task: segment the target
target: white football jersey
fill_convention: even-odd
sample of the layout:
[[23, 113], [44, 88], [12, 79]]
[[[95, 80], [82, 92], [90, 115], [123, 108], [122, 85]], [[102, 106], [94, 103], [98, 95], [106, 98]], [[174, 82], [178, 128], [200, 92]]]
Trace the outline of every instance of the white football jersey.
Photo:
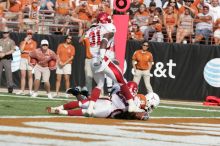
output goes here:
[[[116, 31], [116, 30], [115, 26], [111, 23], [103, 24], [100, 23], [96, 25], [97, 26], [92, 27], [85, 33], [85, 37], [89, 39], [90, 45], [90, 51], [93, 56], [96, 57], [99, 55], [99, 49], [103, 36], [108, 33], [115, 33]], [[113, 38], [108, 41], [107, 49], [108, 48], [109, 48], [113, 47], [114, 43], [114, 38]]]

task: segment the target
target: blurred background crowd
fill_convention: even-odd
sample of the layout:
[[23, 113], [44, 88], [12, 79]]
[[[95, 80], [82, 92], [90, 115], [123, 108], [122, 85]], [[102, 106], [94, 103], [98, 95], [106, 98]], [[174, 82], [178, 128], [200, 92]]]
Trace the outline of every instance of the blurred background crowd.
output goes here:
[[[219, 0], [131, 0], [130, 9], [125, 13], [130, 16], [128, 32], [128, 39], [138, 40], [143, 41], [141, 40], [160, 42], [193, 43], [211, 44], [216, 45], [220, 44], [220, 9]], [[113, 9], [113, 0], [0, 0], [0, 30], [4, 30], [4, 27], [9, 27], [15, 32], [24, 32], [29, 29], [32, 29], [34, 33], [43, 34], [71, 35], [80, 36], [94, 23], [96, 23], [96, 17], [99, 12], [106, 12], [111, 15], [119, 13]]]

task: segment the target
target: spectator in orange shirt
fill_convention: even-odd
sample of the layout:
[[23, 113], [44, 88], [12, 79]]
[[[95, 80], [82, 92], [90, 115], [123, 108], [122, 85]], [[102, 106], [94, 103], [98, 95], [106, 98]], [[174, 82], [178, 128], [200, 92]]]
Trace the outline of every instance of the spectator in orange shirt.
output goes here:
[[[72, 40], [72, 36], [68, 35], [65, 42], [60, 44], [57, 49], [57, 55], [58, 61], [56, 73], [57, 74], [56, 83], [56, 95], [54, 96], [59, 96], [60, 83], [62, 78], [62, 74], [63, 76], [64, 74], [65, 84], [66, 89], [70, 88], [70, 84], [69, 79], [71, 74], [72, 66], [72, 60], [74, 59], [75, 53], [75, 49], [73, 45], [71, 44]], [[68, 97], [68, 94], [66, 94], [66, 97]]]
[[24, 29], [32, 29], [34, 33], [35, 32], [38, 32], [38, 26], [39, 18], [39, 14], [40, 6], [39, 6], [37, 1], [33, 1], [31, 4], [29, 11], [28, 18], [24, 18], [23, 20], [24, 24]]
[[92, 11], [96, 11], [98, 8], [98, 7], [102, 2], [102, 0], [88, 0], [88, 4], [92, 9]]
[[28, 78], [29, 94], [32, 95], [33, 79], [32, 75], [32, 71], [33, 67], [28, 63], [30, 62], [29, 53], [33, 51], [37, 48], [37, 43], [32, 38], [33, 33], [32, 30], [28, 30], [27, 33], [27, 35], [24, 40], [20, 43], [21, 57], [20, 65], [21, 79], [21, 90], [15, 94], [22, 95], [24, 95], [26, 80], [26, 73], [28, 73]]
[[109, 5], [108, 1], [104, 1], [103, 3], [99, 4], [98, 8], [93, 14], [93, 19], [97, 19], [95, 18], [97, 17], [99, 13], [104, 12], [105, 12], [110, 15], [112, 15], [112, 11], [110, 7], [110, 3]]
[[20, 12], [22, 8], [22, 2], [19, 0], [9, 0], [9, 10], [8, 8], [9, 12]]
[[6, 24], [7, 20], [4, 18], [3, 9], [0, 9], [0, 30], [4, 30], [6, 28]]
[[177, 15], [178, 14], [174, 13], [174, 7], [170, 6], [169, 7], [168, 5], [167, 10], [164, 16], [164, 26], [165, 26], [168, 38], [168, 42], [173, 42], [172, 35], [174, 33], [176, 25], [177, 25], [177, 18], [178, 20]]
[[181, 6], [179, 10], [180, 14], [184, 14], [184, 13], [186, 9], [186, 8], [190, 9], [191, 12], [195, 15], [199, 14], [198, 13], [198, 9], [197, 6], [200, 2], [200, 0], [184, 0], [184, 4]]
[[154, 26], [155, 32], [154, 32], [152, 37], [150, 41], [153, 42], [164, 42], [164, 37], [162, 31], [162, 24], [161, 23], [158, 23], [154, 24]]
[[136, 21], [136, 22], [139, 26], [142, 33], [144, 33], [144, 32], [147, 27], [148, 23], [147, 24], [148, 20], [149, 14], [147, 11], [146, 6], [145, 4], [141, 4], [137, 12], [135, 13], [134, 18]]
[[5, 14], [5, 18], [8, 20], [13, 21], [17, 21], [19, 22], [18, 25], [20, 32], [22, 29], [22, 20], [23, 22], [22, 17], [22, 4], [20, 0], [9, 0], [9, 4], [7, 8], [8, 12], [6, 13]]
[[132, 39], [140, 41], [144, 39], [143, 37], [143, 33], [141, 32], [139, 27], [138, 24], [133, 24], [132, 27], [132, 29], [130, 33], [129, 34], [129, 38]]
[[176, 39], [176, 43], [181, 43], [184, 39], [186, 37], [192, 34], [193, 32], [193, 21], [194, 21], [192, 16], [190, 15], [190, 11], [189, 9], [185, 9], [185, 12], [182, 14], [180, 16], [178, 20], [177, 26], [178, 26], [177, 30]]
[[[80, 19], [84, 21], [91, 22], [93, 14], [93, 12], [91, 8], [86, 1], [82, 1], [78, 7], [76, 7], [75, 11], [74, 9], [74, 14], [76, 14], [79, 20]], [[79, 32], [78, 36], [82, 36], [83, 32], [83, 23], [79, 23]]]
[[31, 5], [32, 1], [36, 1], [34, 0], [21, 0], [22, 8], [22, 12], [28, 13], [30, 10]]
[[[56, 3], [56, 10], [55, 23], [58, 24], [65, 24], [65, 23], [70, 21], [70, 9], [72, 8], [72, 4], [70, 0], [57, 0]], [[57, 30], [58, 32], [58, 29]]]
[[150, 71], [152, 67], [153, 59], [152, 52], [151, 54], [148, 50], [149, 46], [148, 42], [143, 42], [142, 47], [142, 49], [140, 50], [135, 51], [135, 52], [132, 57], [132, 63], [134, 71], [134, 76], [133, 81], [139, 84], [141, 77], [145, 78], [144, 79], [145, 85], [147, 89], [148, 93], [153, 91], [152, 87], [150, 83]]
[[49, 80], [50, 76], [49, 63], [49, 61], [54, 60], [56, 61], [57, 60], [57, 56], [56, 55], [53, 51], [49, 49], [49, 42], [46, 40], [42, 40], [41, 43], [41, 48], [37, 49], [34, 51], [30, 52], [30, 57], [36, 59], [37, 61], [37, 63], [34, 68], [34, 74], [35, 78], [34, 83], [34, 92], [32, 95], [32, 97], [36, 97], [38, 96], [38, 92], [40, 84], [41, 76], [42, 78], [42, 82], [44, 82], [44, 85], [49, 99], [51, 99], [53, 98], [51, 93], [50, 92], [50, 84]]

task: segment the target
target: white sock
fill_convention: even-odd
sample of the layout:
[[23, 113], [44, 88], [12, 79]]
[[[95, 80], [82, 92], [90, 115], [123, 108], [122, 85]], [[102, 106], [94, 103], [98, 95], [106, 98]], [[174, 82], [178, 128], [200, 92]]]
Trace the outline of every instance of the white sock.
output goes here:
[[68, 111], [66, 110], [59, 110], [59, 114], [66, 115], [68, 115]]
[[56, 107], [56, 109], [63, 110], [64, 110], [64, 109], [63, 105], [59, 105], [61, 106]]

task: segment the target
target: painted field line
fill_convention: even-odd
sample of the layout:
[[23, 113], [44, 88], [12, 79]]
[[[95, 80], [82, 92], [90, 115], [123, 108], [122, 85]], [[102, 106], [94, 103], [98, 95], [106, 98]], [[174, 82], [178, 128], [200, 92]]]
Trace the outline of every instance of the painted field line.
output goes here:
[[170, 119], [168, 118], [173, 119], [220, 119], [220, 117], [169, 117], [165, 116], [163, 117], [150, 117], [150, 119]]
[[52, 115], [50, 116], [0, 116], [0, 118], [13, 118], [11, 119], [16, 118], [86, 118], [88, 117], [78, 116], [73, 116], [75, 117], [71, 116], [56, 116]]
[[61, 98], [63, 99], [59, 98], [61, 99], [57, 98], [49, 99], [46, 97], [36, 97], [26, 96], [12, 95], [14, 94], [10, 95], [4, 94], [0, 94], [0, 97], [10, 97], [8, 98], [13, 97], [14, 98], [15, 97], [20, 98], [31, 99], [35, 99], [48, 100], [54, 101], [55, 100], [61, 101], [64, 100], [74, 100], [72, 99], [67, 99], [69, 98], [65, 99]]
[[168, 104], [183, 105], [188, 105], [189, 103], [194, 106], [203, 106], [203, 102], [199, 101], [198, 102], [194, 101], [189, 101], [175, 100], [161, 100], [161, 103]]
[[[69, 118], [67, 119], [72, 118], [94, 118], [92, 117], [76, 116], [72, 117], [74, 116], [57, 116], [53, 115], [49, 116], [46, 116], [42, 115], [44, 116], [0, 116], [0, 118], [13, 118], [11, 119], [16, 118]], [[170, 119], [168, 118], [173, 119], [220, 119], [220, 117], [169, 117], [165, 116], [161, 117], [155, 117], [153, 116], [148, 120], [153, 119]], [[93, 119], [97, 119], [99, 118], [95, 118]], [[129, 121], [131, 120], [126, 120]]]
[[[17, 99], [13, 100], [1, 100], [0, 98], [0, 103], [6, 102], [9, 103], [7, 102], [14, 103], [12, 102], [16, 103], [14, 102], [19, 103], [19, 102], [22, 103], [26, 102], [24, 103], [31, 102], [33, 103], [34, 102], [44, 103], [49, 102], [51, 103], [51, 101], [49, 100], [40, 100], [32, 99], [23, 101], [25, 100], [15, 100]], [[58, 101], [53, 100], [53, 102], [60, 102], [60, 99], [59, 101], [57, 100]]]
[[220, 112], [220, 110], [208, 109], [203, 109], [193, 108], [185, 107], [181, 107], [167, 106], [158, 106], [161, 108], [174, 109], [188, 110], [200, 111], [213, 112]]

